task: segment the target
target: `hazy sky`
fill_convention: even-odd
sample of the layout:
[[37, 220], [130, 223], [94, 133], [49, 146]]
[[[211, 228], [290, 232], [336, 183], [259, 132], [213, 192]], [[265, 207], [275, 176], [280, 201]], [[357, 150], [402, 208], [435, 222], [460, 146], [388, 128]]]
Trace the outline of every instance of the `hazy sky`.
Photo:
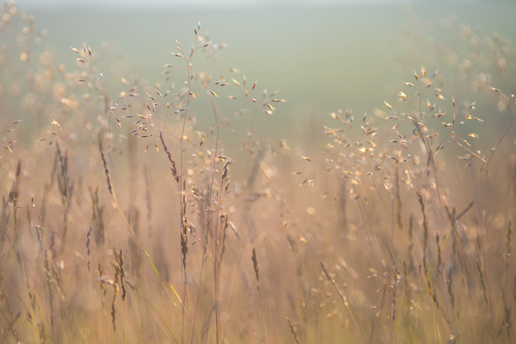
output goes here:
[[294, 6], [312, 6], [334, 4], [357, 3], [391, 3], [408, 2], [401, 0], [17, 0], [18, 5], [28, 5], [32, 7], [56, 7], [71, 6], [75, 5], [93, 7], [91, 6], [128, 8], [135, 7], [154, 7], [157, 5], [161, 6], [190, 7], [195, 6], [222, 7], [250, 7], [248, 6], [256, 7], [285, 5]]

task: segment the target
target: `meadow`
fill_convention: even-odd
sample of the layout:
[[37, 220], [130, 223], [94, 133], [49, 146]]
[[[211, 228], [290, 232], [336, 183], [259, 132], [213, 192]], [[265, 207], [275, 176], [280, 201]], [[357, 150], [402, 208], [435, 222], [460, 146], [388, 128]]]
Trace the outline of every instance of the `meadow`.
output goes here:
[[[231, 47], [205, 31], [205, 23], [192, 23], [173, 44], [156, 49], [168, 49], [156, 75], [138, 74], [142, 67], [126, 58], [122, 45], [108, 40], [97, 47], [81, 42], [63, 51], [46, 43], [51, 38], [33, 15], [9, 2], [3, 4], [0, 27], [0, 162], [2, 198], [0, 217], [0, 343], [511, 343], [516, 336], [511, 309], [516, 301], [516, 269], [512, 255], [516, 199], [515, 71], [516, 51], [508, 38], [487, 28], [471, 27], [446, 14], [435, 22], [440, 31], [434, 35], [427, 22], [405, 8], [405, 29], [392, 35], [389, 71], [374, 65], [372, 76], [355, 87], [351, 79], [324, 79], [331, 72], [323, 59], [339, 58], [310, 47], [311, 40], [290, 55], [320, 53], [314, 61], [321, 84], [304, 84], [299, 65], [299, 89], [274, 91], [278, 68], [256, 80], [234, 63], [239, 57], [259, 65], [262, 56], [232, 56]], [[358, 111], [346, 90], [360, 94]], [[311, 92], [326, 105], [310, 102]], [[275, 121], [287, 109], [294, 114]]]

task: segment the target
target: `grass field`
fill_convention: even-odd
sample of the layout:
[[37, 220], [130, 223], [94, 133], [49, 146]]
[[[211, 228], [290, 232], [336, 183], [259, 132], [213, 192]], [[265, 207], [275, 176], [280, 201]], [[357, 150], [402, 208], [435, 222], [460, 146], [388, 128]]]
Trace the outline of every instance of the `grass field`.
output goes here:
[[[157, 25], [154, 36], [137, 31], [127, 23], [141, 20], [145, 27], [166, 21], [144, 14], [97, 15], [57, 16], [40, 9], [36, 16], [9, 3], [3, 5], [0, 29], [0, 119], [2, 194], [0, 217], [0, 342], [12, 343], [437, 343], [511, 343], [516, 335], [511, 312], [516, 299], [516, 269], [511, 254], [516, 213], [515, 50], [505, 33], [514, 35], [514, 24], [506, 23], [512, 4], [493, 5], [503, 19], [476, 21], [482, 7], [468, 9], [475, 26], [463, 25], [459, 17], [431, 8], [421, 17], [421, 7], [369, 10], [359, 7], [292, 12], [285, 25], [283, 8], [271, 14], [265, 11], [242, 18], [232, 12], [220, 13], [220, 21], [200, 10], [201, 23], [178, 12], [172, 29]], [[358, 28], [362, 35], [347, 35], [348, 27]], [[273, 25], [264, 25], [266, 14]]]

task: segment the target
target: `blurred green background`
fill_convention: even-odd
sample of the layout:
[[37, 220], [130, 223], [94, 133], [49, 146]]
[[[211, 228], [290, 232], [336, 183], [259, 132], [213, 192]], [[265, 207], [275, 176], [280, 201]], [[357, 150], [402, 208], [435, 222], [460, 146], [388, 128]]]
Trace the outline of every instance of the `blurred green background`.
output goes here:
[[514, 42], [516, 35], [516, 2], [433, 2], [401, 3], [331, 4], [317, 6], [275, 5], [267, 3], [262, 6], [222, 6], [160, 7], [95, 6], [86, 4], [61, 7], [46, 7], [41, 4], [27, 10], [36, 16], [36, 27], [47, 29], [49, 33], [46, 44], [54, 45], [58, 58], [69, 69], [75, 68], [76, 54], [69, 50], [70, 46], [80, 48], [84, 42], [98, 52], [103, 42], [117, 42], [123, 50], [129, 67], [123, 76], [130, 80], [136, 76], [150, 84], [163, 81], [163, 64], [179, 62], [170, 52], [177, 52], [176, 39], [187, 49], [194, 40], [193, 28], [201, 21], [201, 33], [208, 32], [213, 43], [228, 43], [228, 48], [219, 52], [221, 69], [238, 68], [241, 72], [236, 78], [240, 80], [244, 74], [250, 83], [258, 79], [258, 89], [279, 90], [278, 97], [289, 101], [278, 105], [274, 117], [263, 114], [258, 123], [257, 130], [278, 138], [294, 139], [311, 131], [322, 131], [316, 123], [320, 117], [338, 109], [352, 108], [357, 117], [361, 118], [363, 113], [377, 107], [384, 109], [383, 100], [394, 100], [396, 90], [389, 86], [396, 82], [411, 79], [413, 69], [417, 70], [424, 61], [405, 60], [400, 66], [400, 59], [405, 53], [401, 31], [409, 29], [406, 12], [413, 12], [432, 36], [447, 40], [447, 32], [441, 28], [440, 20], [455, 16], [458, 23], [469, 25], [473, 29], [481, 27], [488, 33], [494, 31]]

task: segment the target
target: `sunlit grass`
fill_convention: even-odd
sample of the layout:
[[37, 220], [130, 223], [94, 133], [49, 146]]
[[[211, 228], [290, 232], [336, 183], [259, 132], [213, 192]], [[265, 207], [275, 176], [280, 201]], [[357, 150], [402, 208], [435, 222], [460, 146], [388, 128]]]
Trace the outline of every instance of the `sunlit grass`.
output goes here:
[[[432, 38], [415, 16], [408, 14], [410, 29], [402, 32], [400, 40], [393, 40], [401, 73], [380, 102], [372, 94], [368, 112], [335, 109], [328, 116], [297, 119], [262, 131], [292, 100], [246, 76], [219, 56], [231, 53], [230, 47], [212, 41], [199, 24], [194, 26], [190, 42], [176, 42], [159, 81], [133, 76], [130, 66], [120, 63], [120, 46], [106, 44], [98, 52], [87, 44], [71, 48], [76, 65], [66, 67], [55, 52], [44, 47], [46, 33], [35, 26], [33, 18], [10, 3], [2, 9], [0, 72], [0, 136], [4, 147], [0, 155], [3, 197], [0, 219], [0, 342], [116, 342], [247, 343], [251, 342], [338, 343], [346, 342], [459, 343], [511, 342], [514, 332], [510, 310], [516, 299], [516, 271], [511, 257], [514, 226], [516, 181], [514, 73], [515, 52], [509, 42], [495, 34], [485, 34], [448, 18], [438, 24], [448, 33], [445, 41]], [[290, 133], [293, 126], [307, 128], [294, 145], [276, 132]], [[319, 89], [334, 87], [329, 84], [305, 86]], [[328, 73], [321, 58], [321, 73]]]

